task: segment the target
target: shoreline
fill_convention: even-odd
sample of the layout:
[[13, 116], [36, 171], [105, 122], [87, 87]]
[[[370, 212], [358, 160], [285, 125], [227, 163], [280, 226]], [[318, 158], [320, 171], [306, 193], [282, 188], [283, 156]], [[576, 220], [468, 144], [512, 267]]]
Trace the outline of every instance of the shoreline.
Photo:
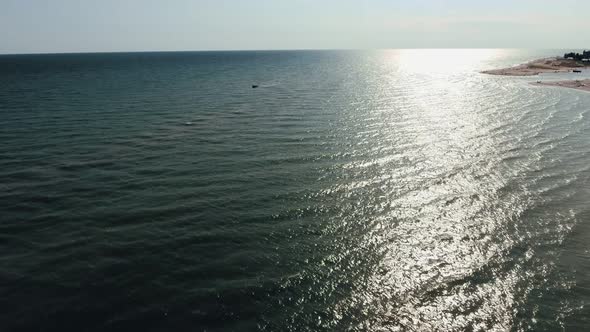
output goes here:
[[[577, 70], [586, 70], [590, 69], [590, 64], [582, 63], [572, 59], [566, 59], [559, 57], [552, 57], [550, 58], [544, 58], [530, 61], [526, 63], [511, 67], [481, 71], [482, 74], [502, 76], [513, 76], [517, 77], [534, 76], [545, 73], [568, 73]], [[566, 80], [541, 82], [543, 81], [530, 82], [531, 85], [538, 86], [547, 86], [567, 88], [590, 92], [590, 79], [572, 79]]]
[[568, 88], [585, 91], [586, 92], [590, 92], [590, 79], [583, 79], [581, 80], [575, 80], [553, 81], [543, 82], [539, 81], [530, 83], [531, 85], [540, 86], [546, 86], [561, 87]]
[[524, 64], [518, 65], [513, 67], [496, 69], [482, 71], [483, 74], [506, 76], [535, 76], [544, 73], [564, 73], [573, 71], [575, 69], [589, 69], [588, 65], [581, 64], [574, 60], [566, 59], [555, 57], [547, 58], [533, 60]]

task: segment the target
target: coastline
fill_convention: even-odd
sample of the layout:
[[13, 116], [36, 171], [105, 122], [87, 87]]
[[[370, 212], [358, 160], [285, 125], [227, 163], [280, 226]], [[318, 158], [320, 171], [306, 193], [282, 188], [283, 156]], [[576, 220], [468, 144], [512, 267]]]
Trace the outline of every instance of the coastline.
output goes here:
[[[559, 57], [552, 57], [533, 60], [523, 64], [507, 68], [494, 69], [482, 71], [483, 74], [503, 76], [515, 76], [519, 77], [528, 76], [536, 76], [545, 73], [566, 73], [590, 69], [590, 64], [581, 63], [570, 58], [567, 59]], [[539, 81], [530, 83], [531, 85], [540, 86], [548, 86], [568, 88], [590, 92], [590, 79], [573, 79], [571, 80], [551, 81], [543, 82]]]
[[589, 67], [581, 64], [580, 64], [574, 60], [553, 57], [551, 58], [544, 58], [535, 60], [519, 65], [513, 67], [496, 69], [482, 71], [483, 74], [507, 76], [535, 76], [544, 73], [564, 73], [569, 72], [575, 69], [583, 69]]
[[534, 82], [529, 83], [536, 86], [546, 86], [563, 87], [568, 88], [590, 92], [590, 79], [585, 79], [581, 80], [572, 80], [556, 81], [540, 82], [542, 81]]

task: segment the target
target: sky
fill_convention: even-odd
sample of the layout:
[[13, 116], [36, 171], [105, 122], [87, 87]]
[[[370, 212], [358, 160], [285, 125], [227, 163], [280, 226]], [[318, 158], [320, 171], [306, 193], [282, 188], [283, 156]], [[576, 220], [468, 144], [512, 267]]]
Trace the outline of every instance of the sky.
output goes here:
[[590, 0], [405, 0], [180, 0], [0, 0], [0, 53], [50, 53], [75, 52], [210, 50], [323, 49], [442, 48], [590, 48]]

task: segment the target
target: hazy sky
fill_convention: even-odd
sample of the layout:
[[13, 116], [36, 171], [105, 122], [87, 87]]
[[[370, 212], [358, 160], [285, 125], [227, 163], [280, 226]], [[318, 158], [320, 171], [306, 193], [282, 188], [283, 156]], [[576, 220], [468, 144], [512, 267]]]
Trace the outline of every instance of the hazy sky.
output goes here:
[[80, 0], [0, 0], [0, 53], [117, 51], [166, 50], [277, 49], [470, 47], [574, 48], [590, 47], [590, 0], [404, 0], [360, 0]]

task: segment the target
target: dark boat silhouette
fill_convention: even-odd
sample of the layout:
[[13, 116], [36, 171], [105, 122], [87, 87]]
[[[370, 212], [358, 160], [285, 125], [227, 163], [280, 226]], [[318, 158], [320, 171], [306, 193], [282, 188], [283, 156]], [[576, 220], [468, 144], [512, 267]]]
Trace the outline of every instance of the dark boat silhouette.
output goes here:
[[252, 85], [252, 88], [257, 88], [260, 86], [258, 85]]

